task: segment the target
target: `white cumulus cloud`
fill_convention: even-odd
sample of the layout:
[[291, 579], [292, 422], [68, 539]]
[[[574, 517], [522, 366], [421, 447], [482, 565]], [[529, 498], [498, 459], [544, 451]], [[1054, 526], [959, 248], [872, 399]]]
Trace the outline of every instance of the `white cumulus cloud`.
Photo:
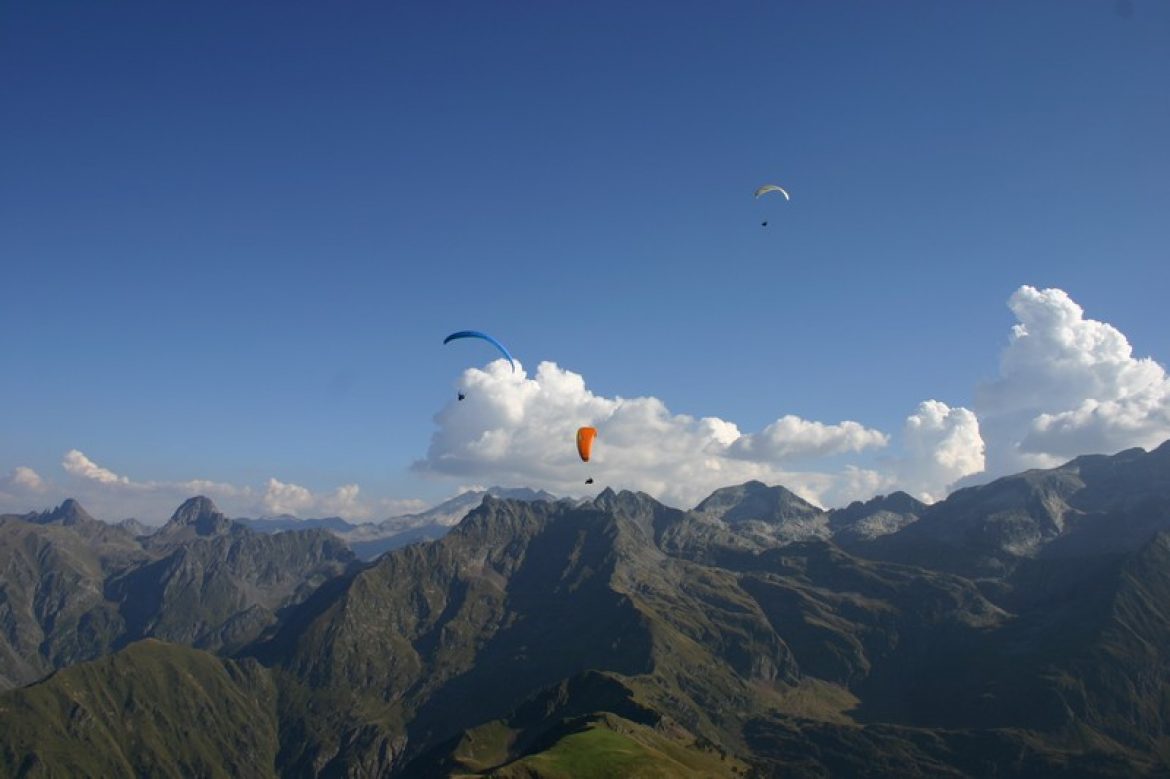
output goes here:
[[[368, 519], [373, 513], [373, 508], [360, 500], [360, 489], [358, 484], [343, 485], [327, 493], [317, 495], [308, 488], [295, 484], [282, 482], [275, 478], [269, 478], [262, 501], [265, 514], [290, 514], [304, 518], [313, 516], [332, 515], [350, 519]], [[405, 501], [410, 505], [417, 505], [412, 501]]]
[[108, 485], [130, 485], [130, 481], [127, 477], [117, 475], [112, 471], [98, 465], [79, 450], [73, 449], [65, 454], [62, 464], [63, 468], [70, 474], [85, 479]]
[[231, 498], [250, 497], [253, 493], [252, 488], [245, 486], [238, 486], [233, 484], [202, 479], [194, 479], [185, 481], [172, 483], [166, 482], [151, 482], [143, 486], [168, 487], [175, 487], [191, 495], [203, 495], [213, 498]]
[[45, 480], [32, 468], [25, 466], [16, 466], [6, 481], [8, 485], [17, 489], [35, 492], [43, 492], [47, 487]]
[[282, 482], [274, 478], [268, 478], [267, 487], [263, 500], [263, 505], [266, 511], [273, 514], [297, 514], [311, 507], [314, 501], [313, 495], [307, 488], [297, 485]]
[[[488, 370], [468, 369], [463, 376], [467, 399], [449, 403], [435, 418], [438, 425], [426, 457], [414, 464], [417, 471], [490, 483], [519, 484], [544, 488], [559, 494], [582, 494], [586, 477], [614, 487], [643, 490], [666, 501], [689, 506], [719, 487], [754, 479], [788, 485], [812, 501], [839, 499], [838, 493], [851, 492], [858, 481], [855, 474], [846, 475], [786, 469], [792, 462], [886, 446], [889, 437], [850, 420], [831, 425], [785, 415], [758, 433], [744, 435], [734, 423], [715, 417], [698, 418], [672, 412], [657, 397], [607, 398], [589, 391], [582, 375], [543, 361], [532, 378], [490, 366]], [[592, 461], [582, 464], [575, 449], [575, 430], [586, 425], [599, 429]]]
[[786, 415], [764, 428], [761, 433], [742, 435], [730, 443], [727, 451], [732, 456], [751, 460], [774, 461], [821, 457], [850, 452], [858, 452], [866, 448], [887, 446], [890, 438], [877, 430], [869, 429], [854, 421], [846, 421], [833, 425], [803, 419], [793, 415]]
[[977, 416], [971, 410], [960, 407], [953, 408], [940, 401], [929, 400], [921, 403], [915, 412], [906, 419], [902, 439], [903, 457], [899, 465], [897, 483], [898, 487], [928, 502], [936, 501], [945, 497], [948, 487], [963, 477], [982, 472], [985, 466], [984, 445]]
[[1162, 366], [1150, 358], [1136, 358], [1127, 337], [1112, 325], [1085, 317], [1082, 307], [1062, 290], [1021, 286], [1008, 301], [1017, 320], [1001, 358], [999, 379], [978, 389], [975, 404], [988, 446], [988, 472], [997, 475], [1028, 467], [1051, 466], [1085, 453], [1111, 453], [1134, 446], [1153, 448], [1170, 437], [1170, 380]]
[[30, 509], [29, 500], [41, 499], [50, 491], [50, 485], [32, 468], [25, 466], [15, 466], [9, 474], [0, 476], [0, 513], [14, 512], [21, 513]]

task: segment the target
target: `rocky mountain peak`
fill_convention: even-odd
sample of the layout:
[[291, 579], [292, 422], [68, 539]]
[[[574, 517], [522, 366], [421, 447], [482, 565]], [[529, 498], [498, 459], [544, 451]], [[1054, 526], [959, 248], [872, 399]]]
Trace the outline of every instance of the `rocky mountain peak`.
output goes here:
[[616, 498], [617, 494], [612, 488], [607, 486], [595, 497], [594, 502], [599, 505], [613, 501]]
[[189, 499], [182, 504], [175, 512], [164, 528], [164, 532], [172, 532], [187, 529], [193, 530], [195, 535], [202, 536], [209, 536], [222, 534], [230, 531], [232, 523], [215, 505], [210, 499], [204, 496], [198, 496]]
[[524, 534], [530, 532], [533, 527], [543, 522], [553, 504], [529, 502], [517, 499], [496, 497], [490, 494], [484, 494], [482, 502], [468, 513], [452, 532], [454, 533], [496, 540], [503, 539], [518, 532]]
[[833, 526], [839, 526], [847, 525], [878, 513], [885, 512], [902, 515], [919, 515], [927, 508], [927, 504], [902, 491], [896, 491], [887, 495], [879, 495], [867, 501], [854, 501], [844, 508], [831, 511]]
[[33, 520], [39, 524], [60, 524], [66, 526], [74, 526], [94, 523], [98, 521], [88, 514], [77, 500], [69, 498], [54, 510], [37, 515]]
[[856, 501], [841, 509], [835, 509], [830, 512], [830, 526], [838, 542], [846, 546], [855, 541], [866, 541], [896, 532], [916, 521], [929, 506], [903, 491], [896, 491], [888, 495], [879, 495], [865, 502]]
[[900, 513], [919, 513], [926, 508], [927, 504], [903, 491], [898, 490], [885, 496], [879, 496], [869, 502], [876, 503], [879, 509]]
[[654, 498], [643, 492], [633, 492], [626, 489], [616, 493], [611, 487], [607, 487], [591, 501], [595, 507], [608, 511], [623, 510], [627, 511], [641, 509], [651, 509], [661, 505]]
[[759, 481], [751, 480], [740, 485], [718, 489], [696, 506], [694, 512], [715, 517], [731, 524], [747, 521], [778, 522], [807, 519], [825, 513], [820, 509], [782, 486], [768, 486]]
[[148, 535], [156, 529], [146, 525], [135, 518], [127, 518], [118, 522], [116, 526], [125, 530], [135, 536], [141, 536]]
[[607, 487], [593, 499], [591, 505], [598, 510], [632, 524], [647, 539], [653, 543], [665, 529], [680, 522], [683, 515], [681, 511], [664, 505], [646, 493], [623, 490], [618, 493]]
[[487, 488], [486, 493], [498, 498], [508, 498], [526, 501], [536, 501], [540, 500], [551, 501], [557, 501], [556, 496], [542, 489], [536, 490], [525, 487], [512, 488], [497, 486]]

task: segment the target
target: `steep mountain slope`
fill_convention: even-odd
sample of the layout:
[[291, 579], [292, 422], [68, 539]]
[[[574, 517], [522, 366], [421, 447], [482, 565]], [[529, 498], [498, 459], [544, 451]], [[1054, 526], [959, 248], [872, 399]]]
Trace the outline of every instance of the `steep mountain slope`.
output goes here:
[[159, 528], [146, 525], [135, 518], [127, 518], [116, 523], [117, 527], [121, 528], [136, 537], [145, 536], [150, 535]]
[[305, 599], [326, 580], [345, 574], [351, 567], [353, 555], [337, 537], [320, 529], [270, 534], [255, 533], [227, 519], [207, 498], [194, 498], [184, 503], [160, 530], [145, 540], [145, 546], [156, 558], [108, 581], [108, 593], [117, 600], [126, 623], [125, 641], [150, 636], [205, 649], [232, 651], [257, 638], [265, 627], [274, 622], [277, 609]]
[[[1084, 629], [1071, 614], [1060, 614], [1058, 627], [1036, 614], [1013, 615], [990, 603], [972, 582], [952, 574], [856, 558], [827, 542], [813, 541], [729, 556], [722, 567], [670, 557], [654, 543], [687, 517], [640, 494], [605, 492], [591, 506], [488, 501], [442, 541], [389, 554], [342, 589], [306, 604], [307, 615], [255, 651], [282, 679], [282, 731], [281, 772], [297, 775], [391, 773], [406, 775], [547, 770], [572, 763], [584, 745], [612, 746], [632, 761], [655, 752], [665, 773], [705, 764], [712, 743], [734, 760], [754, 761], [763, 770], [778, 770], [785, 749], [804, 749], [797, 775], [827, 775], [846, 766], [882, 765], [922, 776], [994, 769], [1005, 775], [1122, 775], [1156, 766], [1165, 726], [1154, 715], [1101, 717], [1069, 713], [1070, 689], [1063, 678], [1088, 679], [1076, 664], [1087, 652], [1097, 666], [1108, 622]], [[1081, 710], [1121, 709], [1151, 660], [1147, 655], [1118, 683], [1087, 694]], [[666, 742], [647, 740], [644, 727], [665, 735]], [[1118, 738], [1124, 728], [1138, 728], [1142, 738]], [[1162, 639], [1152, 632], [1137, 639], [1136, 647]], [[1140, 602], [1155, 603], [1158, 596], [1145, 592]]]
[[[912, 674], [935, 654], [964, 656], [1011, 620], [969, 582], [951, 575], [858, 560], [823, 542], [790, 545], [763, 555], [743, 555], [736, 569], [719, 568], [665, 556], [652, 542], [656, 527], [665, 538], [664, 517], [683, 521], [681, 515], [640, 495], [604, 493], [593, 507], [489, 501], [442, 542], [395, 553], [358, 577], [346, 592], [296, 631], [279, 636], [259, 654], [298, 679], [300, 709], [285, 712], [294, 733], [317, 733], [319, 747], [301, 737], [284, 768], [293, 772], [384, 770], [409, 764], [456, 735], [504, 717], [526, 697], [588, 670], [615, 674], [641, 705], [667, 719], [691, 740], [705, 739], [744, 754], [743, 727], [771, 709], [846, 721], [860, 694], [885, 694], [900, 684], [912, 692], [906, 705], [883, 712], [898, 721], [946, 717], [954, 701], [930, 699], [927, 680], [915, 687]], [[363, 716], [318, 722], [303, 713], [349, 689], [364, 690]], [[362, 650], [369, 644], [386, 647], [380, 661]]]
[[863, 777], [870, 779], [893, 777], [937, 778], [994, 777], [1005, 779], [1121, 779], [1167, 776], [1165, 767], [1149, 757], [1084, 744], [1066, 748], [1054, 745], [1042, 735], [1022, 730], [964, 730], [915, 728], [887, 725], [846, 726], [813, 720], [773, 715], [751, 721], [744, 730], [756, 776], [808, 779], [828, 779], [832, 777]]
[[[639, 678], [638, 693], [665, 709], [686, 726], [714, 734], [734, 732], [742, 710], [756, 707], [756, 686], [794, 681], [791, 655], [750, 597], [734, 588], [734, 575], [666, 557], [628, 523], [592, 506], [488, 500], [441, 542], [395, 551], [361, 574], [310, 622], [276, 638], [257, 654], [297, 679], [304, 702], [300, 711], [286, 711], [286, 728], [317, 738], [299, 738], [283, 767], [293, 771], [385, 771], [464, 729], [504, 716], [526, 697], [590, 669]], [[322, 708], [313, 702], [333, 699], [344, 690], [358, 690], [359, 703], [347, 716], [322, 721], [304, 712]]]
[[[941, 654], [909, 652], [910, 665], [897, 661], [854, 688], [862, 703], [852, 713], [861, 728], [774, 714], [751, 721], [744, 732], [753, 755], [784, 775], [803, 776], [990, 776], [1128, 777], [1170, 775], [1170, 608], [1170, 537], [1162, 533], [1141, 549], [1096, 568], [1090, 582], [998, 624]], [[902, 639], [921, 648], [923, 639], [907, 635]]]
[[1102, 596], [1069, 605], [1076, 613], [1080, 630], [1088, 633], [1088, 641], [1071, 643], [1068, 659], [1062, 662], [1052, 681], [1072, 716], [1107, 737], [1136, 750], [1153, 752], [1170, 765], [1170, 533], [1161, 533], [1136, 552], [1125, 556], [1116, 570], [1099, 575], [1094, 590]]
[[19, 777], [75, 776], [240, 777], [272, 777], [277, 745], [274, 687], [267, 672], [256, 663], [225, 661], [199, 651], [147, 640], [111, 656], [65, 669], [40, 684], [0, 694], [0, 775]]
[[1032, 471], [999, 479], [987, 485], [960, 490], [923, 511], [919, 520], [898, 532], [850, 547], [865, 556], [951, 570], [971, 576], [1002, 578], [1011, 575], [1022, 560], [1120, 553], [1134, 549], [1159, 531], [1170, 529], [1170, 441], [1149, 453], [1137, 448], [1111, 456], [1081, 456], [1058, 468]]
[[632, 690], [616, 675], [589, 671], [575, 676], [532, 696], [510, 712], [507, 717], [479, 725], [435, 746], [407, 765], [402, 772], [405, 776], [425, 776], [494, 771], [543, 750], [566, 736], [597, 722], [597, 712], [607, 712], [627, 723], [657, 728], [663, 721], [662, 714], [638, 703]]
[[0, 688], [30, 683], [56, 669], [99, 656], [142, 637], [155, 636], [211, 649], [235, 649], [256, 638], [274, 621], [279, 610], [306, 598], [322, 581], [345, 574], [354, 564], [353, 555], [342, 542], [321, 530], [262, 536], [230, 522], [205, 497], [188, 500], [164, 527], [148, 537], [137, 538], [125, 529], [93, 519], [73, 500], [50, 513], [0, 517]]
[[55, 511], [29, 515], [0, 517], [0, 689], [30, 682], [58, 668], [100, 655], [111, 646], [123, 627], [116, 605], [104, 597], [105, 578], [142, 558], [142, 550], [129, 533], [89, 517], [75, 501], [67, 501]]

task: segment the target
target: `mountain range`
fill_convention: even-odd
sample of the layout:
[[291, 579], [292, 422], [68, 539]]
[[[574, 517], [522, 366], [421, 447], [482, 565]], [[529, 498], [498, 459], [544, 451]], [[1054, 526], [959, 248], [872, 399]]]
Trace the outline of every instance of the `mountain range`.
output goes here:
[[147, 537], [93, 520], [71, 501], [52, 513], [0, 518], [0, 674], [17, 688], [0, 695], [0, 775], [338, 776], [1170, 776], [1170, 445], [1152, 450], [1089, 457], [967, 488], [929, 507], [902, 492], [826, 512], [782, 487], [752, 482], [718, 490], [689, 512], [671, 508], [642, 493], [603, 491], [587, 502], [483, 496], [441, 539], [397, 548], [366, 564], [320, 529], [263, 534], [226, 519], [204, 498], [188, 500], [162, 530]]
[[276, 621], [277, 613], [305, 599], [322, 583], [352, 571], [357, 564], [351, 551], [338, 538], [318, 529], [271, 535], [255, 533], [227, 519], [207, 498], [193, 498], [184, 503], [164, 526], [147, 536], [135, 536], [129, 529], [92, 518], [76, 501], [68, 500], [53, 511], [0, 518], [0, 688], [27, 684], [58, 668], [104, 655], [141, 638], [154, 637], [214, 651], [232, 651], [251, 642]]

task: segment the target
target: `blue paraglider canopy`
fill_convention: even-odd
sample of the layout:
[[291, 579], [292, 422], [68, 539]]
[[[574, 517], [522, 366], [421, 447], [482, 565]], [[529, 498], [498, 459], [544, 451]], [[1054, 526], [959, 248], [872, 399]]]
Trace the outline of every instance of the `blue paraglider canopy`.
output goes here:
[[503, 344], [493, 337], [483, 332], [470, 330], [465, 330], [453, 333], [445, 338], [443, 342], [445, 344], [457, 339], [468, 338], [476, 338], [484, 340], [495, 346], [509, 362], [514, 373], [515, 369], [515, 364], [512, 356]]

